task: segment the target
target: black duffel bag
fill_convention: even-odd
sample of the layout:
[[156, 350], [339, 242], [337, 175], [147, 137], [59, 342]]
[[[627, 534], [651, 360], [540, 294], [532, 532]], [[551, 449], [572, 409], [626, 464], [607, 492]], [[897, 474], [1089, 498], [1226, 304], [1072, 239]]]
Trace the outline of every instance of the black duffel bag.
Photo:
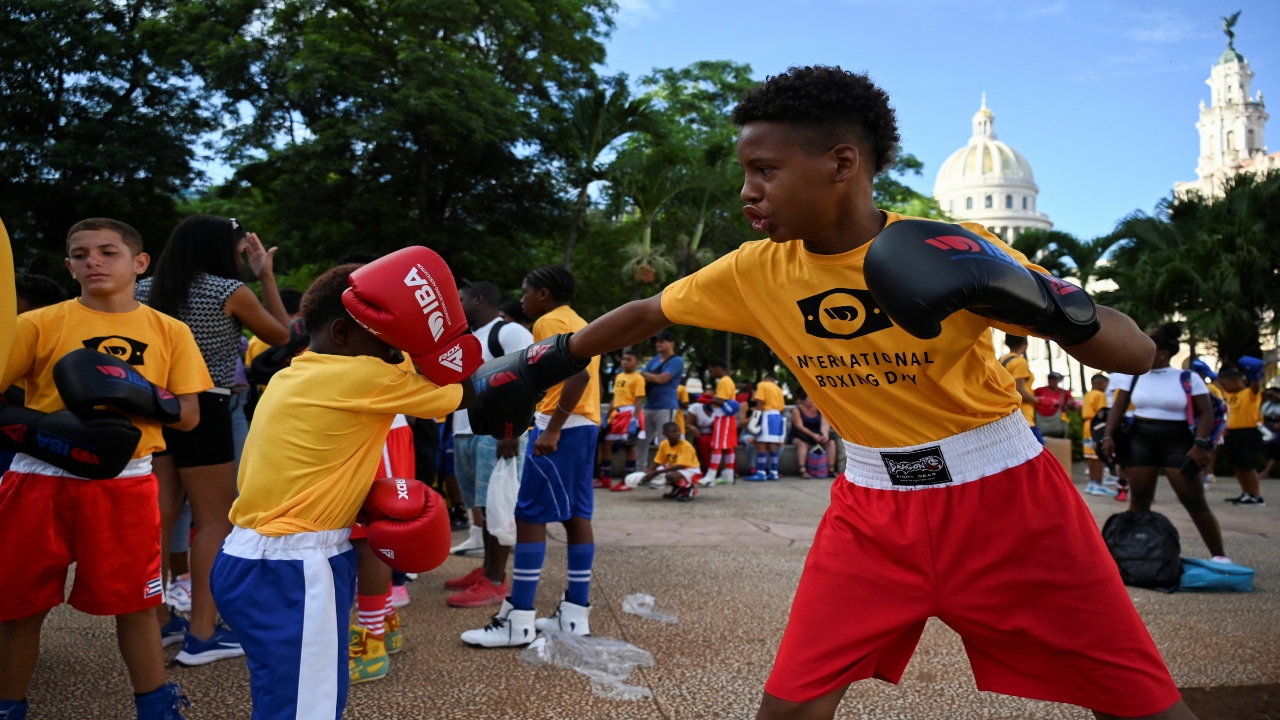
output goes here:
[[1164, 515], [1149, 511], [1141, 512], [1127, 511], [1109, 516], [1102, 530], [1102, 536], [1118, 568], [1124, 584], [1136, 587], [1156, 589], [1177, 589], [1181, 574], [1180, 543], [1178, 532]]

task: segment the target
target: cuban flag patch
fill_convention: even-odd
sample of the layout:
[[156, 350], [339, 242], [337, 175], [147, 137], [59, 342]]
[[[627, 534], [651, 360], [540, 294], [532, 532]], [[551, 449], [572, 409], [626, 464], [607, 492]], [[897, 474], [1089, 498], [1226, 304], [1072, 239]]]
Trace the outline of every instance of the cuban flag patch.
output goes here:
[[163, 593], [163, 585], [161, 577], [156, 577], [146, 583], [144, 594], [144, 599], [159, 595]]

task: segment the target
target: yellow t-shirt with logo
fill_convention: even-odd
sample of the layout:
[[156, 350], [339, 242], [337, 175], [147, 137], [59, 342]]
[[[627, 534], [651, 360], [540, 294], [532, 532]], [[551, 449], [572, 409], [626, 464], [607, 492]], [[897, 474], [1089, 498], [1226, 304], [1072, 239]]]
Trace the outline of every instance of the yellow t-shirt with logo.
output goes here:
[[437, 387], [421, 376], [372, 356], [340, 356], [306, 352], [274, 376], [258, 404], [242, 456], [238, 479], [239, 494], [228, 516], [235, 525], [273, 536], [351, 527], [373, 481], [391, 423], [398, 413], [418, 417], [435, 417], [456, 410], [462, 399], [462, 386]]
[[1228, 407], [1227, 429], [1240, 429], [1255, 428], [1261, 420], [1261, 403], [1262, 397], [1260, 392], [1255, 392], [1252, 387], [1247, 387], [1241, 391], [1224, 393], [1226, 403]]
[[[737, 385], [728, 375], [720, 377], [716, 384], [715, 393], [715, 399], [732, 400], [736, 398], [737, 392]], [[664, 304], [664, 312], [665, 310], [665, 302]]]
[[[871, 297], [863, 277], [863, 262], [871, 242], [837, 256], [807, 253], [801, 241], [777, 243], [767, 240], [750, 242], [663, 290], [662, 309], [671, 322], [750, 335], [761, 339], [782, 359], [836, 430], [847, 441], [871, 447], [902, 447], [938, 440], [1008, 416], [1021, 404], [1011, 376], [996, 361], [990, 328], [1023, 334], [1025, 329], [998, 324], [965, 310], [944, 319], [940, 336], [924, 341], [893, 325]], [[982, 236], [1030, 269], [1042, 270], [978, 225], [968, 222], [963, 226]], [[903, 218], [895, 213], [885, 213], [890, 223]]]
[[[1008, 353], [1000, 357], [999, 364], [1016, 380], [1022, 379], [1026, 381], [1025, 387], [1031, 392], [1035, 377], [1030, 369], [1029, 364], [1025, 357], [1014, 353]], [[1035, 426], [1035, 411], [1037, 403], [1020, 400], [1020, 407], [1029, 424]]]
[[[536, 343], [554, 335], [581, 330], [587, 323], [567, 305], [558, 307], [538, 318], [533, 325], [533, 335]], [[600, 424], [600, 401], [601, 391], [599, 381], [600, 357], [592, 357], [587, 369], [591, 377], [581, 398], [573, 410], [574, 414], [582, 415], [596, 423]], [[554, 414], [560, 399], [563, 387], [562, 383], [550, 388], [536, 408], [538, 412], [547, 415]]]
[[1095, 390], [1091, 390], [1085, 394], [1082, 401], [1083, 436], [1086, 440], [1091, 437], [1091, 420], [1099, 411], [1107, 406], [1106, 396], [1103, 391]]
[[656, 464], [670, 468], [670, 467], [678, 465], [690, 468], [697, 468], [701, 466], [696, 450], [692, 444], [683, 438], [673, 447], [668, 440], [664, 439], [658, 447], [654, 460]]
[[761, 402], [761, 410], [771, 410], [782, 411], [785, 407], [785, 401], [780, 387], [775, 382], [767, 381], [762, 381], [757, 384], [753, 399]]
[[614, 379], [612, 406], [615, 409], [621, 406], [635, 405], [638, 398], [644, 397], [646, 393], [645, 380], [639, 372], [619, 373]]
[[[187, 325], [144, 304], [126, 313], [106, 313], [87, 308], [76, 299], [72, 299], [25, 313], [17, 318], [7, 367], [0, 379], [2, 389], [20, 381], [26, 390], [25, 406], [46, 413], [66, 409], [53, 380], [53, 368], [57, 361], [73, 350], [87, 347], [109, 354], [129, 364], [149, 381], [179, 395], [203, 392], [214, 386], [204, 360]], [[129, 414], [129, 421], [140, 430], [142, 436], [133, 458], [141, 458], [165, 448], [160, 422]]]

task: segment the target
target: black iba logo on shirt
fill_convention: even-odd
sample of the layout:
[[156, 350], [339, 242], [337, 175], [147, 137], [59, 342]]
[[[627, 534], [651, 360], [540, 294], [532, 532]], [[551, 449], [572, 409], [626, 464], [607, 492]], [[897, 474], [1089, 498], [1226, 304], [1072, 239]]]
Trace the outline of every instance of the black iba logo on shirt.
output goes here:
[[84, 347], [93, 349], [113, 356], [131, 365], [138, 366], [144, 365], [144, 355], [149, 345], [126, 337], [113, 335], [91, 338], [83, 341]]
[[880, 452], [882, 460], [893, 485], [904, 486], [917, 486], [947, 484], [953, 482], [939, 447], [935, 446], [913, 451], [899, 452]]
[[806, 333], [817, 338], [849, 340], [892, 327], [893, 323], [877, 304], [870, 292], [864, 289], [836, 288], [796, 301], [804, 320]]

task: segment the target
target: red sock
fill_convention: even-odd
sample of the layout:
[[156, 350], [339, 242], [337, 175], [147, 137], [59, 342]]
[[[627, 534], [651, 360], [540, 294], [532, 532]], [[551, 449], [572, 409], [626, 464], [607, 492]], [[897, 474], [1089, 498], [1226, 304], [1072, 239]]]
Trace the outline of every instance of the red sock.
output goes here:
[[357, 595], [357, 601], [358, 617], [357, 621], [358, 625], [369, 630], [373, 634], [384, 635], [384, 622], [388, 597], [387, 593], [376, 595]]

